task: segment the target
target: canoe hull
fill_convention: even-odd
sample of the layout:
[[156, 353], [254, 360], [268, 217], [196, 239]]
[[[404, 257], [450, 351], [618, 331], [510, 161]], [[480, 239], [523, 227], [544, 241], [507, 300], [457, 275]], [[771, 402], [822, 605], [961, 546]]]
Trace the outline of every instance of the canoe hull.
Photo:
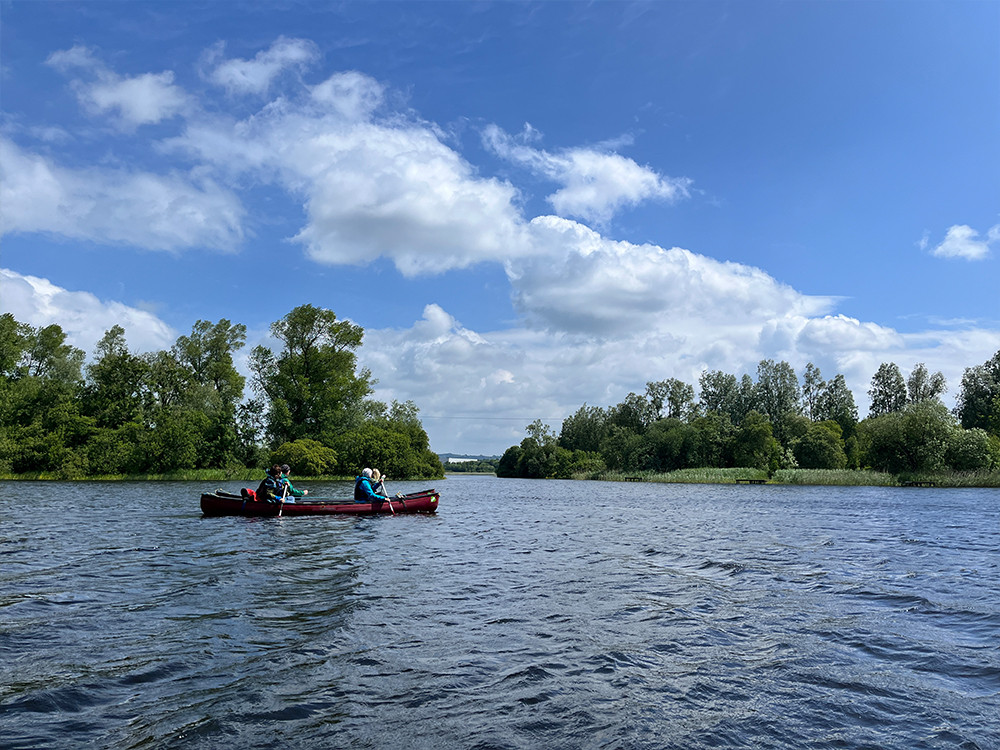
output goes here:
[[434, 513], [437, 509], [440, 494], [431, 489], [405, 495], [399, 499], [393, 498], [391, 502], [373, 503], [342, 502], [338, 503], [318, 503], [305, 500], [284, 504], [244, 500], [240, 495], [219, 491], [201, 494], [201, 509], [205, 516], [278, 517], [320, 516], [325, 515], [383, 515], [417, 513]]

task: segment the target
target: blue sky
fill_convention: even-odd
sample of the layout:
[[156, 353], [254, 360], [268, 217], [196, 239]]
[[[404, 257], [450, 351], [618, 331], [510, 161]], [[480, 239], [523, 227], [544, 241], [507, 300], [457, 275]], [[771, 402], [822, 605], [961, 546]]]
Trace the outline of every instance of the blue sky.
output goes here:
[[167, 348], [198, 319], [246, 324], [249, 344], [268, 343], [268, 325], [301, 303], [325, 306], [367, 330], [359, 358], [378, 380], [377, 398], [415, 401], [436, 451], [500, 454], [538, 416], [553, 426], [584, 403], [609, 406], [654, 380], [676, 377], [695, 385], [704, 369], [753, 374], [763, 358], [817, 364], [827, 378], [843, 372], [864, 416], [870, 379], [881, 362], [895, 361], [906, 374], [918, 361], [945, 374], [953, 400], [965, 367], [983, 363], [1000, 347], [1000, 3], [966, 1], [397, 3], [2, 2], [0, 158], [0, 309], [36, 326], [58, 322], [88, 354], [107, 327], [121, 323], [135, 352]]

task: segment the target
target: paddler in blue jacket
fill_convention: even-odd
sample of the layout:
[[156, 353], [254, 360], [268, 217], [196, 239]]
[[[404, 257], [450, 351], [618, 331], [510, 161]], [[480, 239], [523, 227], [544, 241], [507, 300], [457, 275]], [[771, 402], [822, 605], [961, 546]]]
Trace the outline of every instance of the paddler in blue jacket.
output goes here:
[[360, 476], [356, 477], [356, 482], [354, 492], [354, 503], [380, 503], [389, 499], [387, 496], [375, 493], [372, 484], [372, 470], [369, 468], [365, 468]]

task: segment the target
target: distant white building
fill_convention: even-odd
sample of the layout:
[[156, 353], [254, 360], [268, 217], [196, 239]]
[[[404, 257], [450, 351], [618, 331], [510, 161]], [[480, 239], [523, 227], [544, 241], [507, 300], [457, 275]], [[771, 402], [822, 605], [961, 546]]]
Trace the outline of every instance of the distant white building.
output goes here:
[[474, 461], [479, 460], [474, 458], [465, 458], [449, 457], [446, 462], [449, 463], [462, 463]]

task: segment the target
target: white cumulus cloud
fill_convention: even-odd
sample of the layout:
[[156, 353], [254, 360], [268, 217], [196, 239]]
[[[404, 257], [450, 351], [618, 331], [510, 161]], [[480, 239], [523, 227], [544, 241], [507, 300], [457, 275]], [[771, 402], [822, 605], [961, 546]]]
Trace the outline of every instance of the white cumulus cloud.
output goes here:
[[135, 351], [154, 351], [171, 347], [178, 334], [168, 325], [151, 313], [113, 301], [102, 300], [89, 292], [68, 290], [53, 284], [46, 279], [20, 274], [12, 270], [0, 268], [0, 313], [10, 313], [20, 322], [40, 328], [57, 323], [67, 336], [67, 342], [90, 355], [106, 331], [115, 325], [120, 325], [125, 329], [128, 346]]
[[954, 225], [948, 229], [944, 240], [931, 250], [931, 254], [937, 257], [950, 258], [960, 258], [968, 260], [981, 260], [988, 257], [992, 246], [1000, 242], [1000, 225], [995, 225], [988, 231], [986, 239], [980, 239], [979, 232], [967, 225]]
[[195, 180], [180, 174], [158, 175], [150, 173], [98, 168], [73, 169], [60, 166], [44, 156], [25, 151], [9, 140], [0, 137], [0, 234], [19, 232], [40, 232], [103, 243], [131, 245], [152, 250], [178, 250], [191, 247], [233, 250], [243, 236], [244, 208], [233, 193], [208, 179]]
[[536, 174], [563, 186], [547, 198], [557, 214], [566, 217], [574, 217], [600, 224], [606, 223], [622, 208], [635, 206], [649, 200], [676, 201], [689, 195], [690, 179], [663, 177], [650, 168], [616, 153], [607, 153], [587, 148], [571, 148], [555, 154], [527, 145], [524, 141], [534, 138], [536, 133], [528, 125], [525, 138], [517, 141], [494, 124], [483, 130], [484, 144], [500, 157], [526, 167]]
[[365, 75], [353, 73], [334, 76], [311, 90], [308, 98], [296, 103], [287, 100], [275, 101], [247, 120], [235, 122], [209, 121], [196, 123], [165, 146], [192, 155], [229, 173], [253, 172], [264, 179], [275, 180], [303, 200], [308, 221], [294, 239], [303, 244], [309, 257], [322, 264], [364, 264], [381, 256], [391, 259], [403, 274], [437, 273], [486, 261], [496, 261], [528, 251], [524, 220], [514, 205], [516, 190], [507, 182], [479, 176], [472, 166], [444, 142], [435, 127], [418, 122], [376, 119], [373, 114], [382, 98], [382, 87]]
[[318, 47], [310, 40], [279, 37], [268, 49], [260, 51], [253, 59], [220, 59], [223, 49], [221, 44], [211, 50], [206, 60], [211, 69], [208, 75], [209, 80], [235, 94], [243, 93], [264, 94], [269, 90], [276, 78], [288, 69], [301, 69], [316, 61], [319, 56]]
[[72, 86], [81, 104], [92, 114], [114, 113], [118, 118], [120, 125], [131, 128], [136, 126], [156, 123], [182, 113], [191, 105], [191, 100], [184, 90], [175, 84], [173, 72], [147, 73], [132, 77], [123, 77], [111, 70], [95, 57], [92, 52], [80, 45], [70, 49], [54, 53], [47, 59], [50, 65], [67, 74], [77, 71], [81, 72], [87, 77], [74, 79]]
[[618, 335], [626, 331], [660, 330], [682, 332], [688, 327], [720, 329], [729, 325], [738, 331], [778, 317], [812, 315], [828, 312], [833, 303], [829, 298], [804, 296], [756, 268], [735, 263], [721, 262], [687, 250], [614, 241], [579, 223], [551, 216], [535, 218], [531, 223], [532, 252], [524, 257], [509, 260], [506, 265], [516, 303], [530, 323], [545, 328], [583, 334]]

